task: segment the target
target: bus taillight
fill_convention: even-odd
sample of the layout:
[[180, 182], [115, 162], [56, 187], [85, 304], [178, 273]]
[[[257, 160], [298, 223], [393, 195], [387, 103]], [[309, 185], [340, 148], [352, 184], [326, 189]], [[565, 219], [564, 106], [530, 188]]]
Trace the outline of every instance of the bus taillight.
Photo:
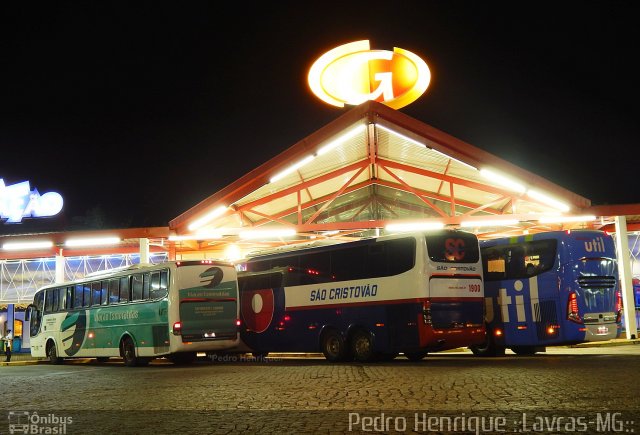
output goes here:
[[173, 323], [172, 333], [175, 335], [181, 335], [181, 331], [182, 325], [180, 321]]
[[236, 326], [239, 327], [240, 327], [242, 323], [241, 320], [242, 319], [236, 319]]
[[577, 300], [577, 296], [575, 292], [569, 292], [569, 298], [567, 306], [567, 319], [574, 322], [579, 323], [583, 323], [583, 322], [579, 314], [578, 304]]
[[621, 321], [622, 314], [623, 308], [621, 291], [619, 289], [616, 293], [616, 323], [620, 323]]

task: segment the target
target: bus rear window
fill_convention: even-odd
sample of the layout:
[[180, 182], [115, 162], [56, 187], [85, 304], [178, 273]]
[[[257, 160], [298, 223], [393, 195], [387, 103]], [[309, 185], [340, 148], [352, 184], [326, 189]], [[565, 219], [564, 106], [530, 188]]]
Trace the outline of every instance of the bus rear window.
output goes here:
[[450, 233], [446, 232], [444, 233], [427, 234], [426, 238], [428, 253], [430, 259], [435, 262], [458, 263], [476, 263], [479, 259], [479, 250], [476, 235], [458, 232], [456, 233]]

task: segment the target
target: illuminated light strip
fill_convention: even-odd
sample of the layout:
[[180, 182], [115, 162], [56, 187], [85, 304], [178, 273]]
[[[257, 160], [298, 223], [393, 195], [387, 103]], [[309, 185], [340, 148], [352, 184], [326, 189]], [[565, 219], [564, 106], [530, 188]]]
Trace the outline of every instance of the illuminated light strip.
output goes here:
[[66, 247], [80, 247], [100, 245], [112, 245], [120, 243], [120, 238], [116, 237], [104, 237], [100, 238], [94, 238], [74, 239], [70, 239], [64, 242]]
[[570, 207], [566, 204], [562, 202], [548, 196], [538, 191], [533, 190], [529, 190], [527, 193], [528, 196], [539, 201], [565, 212], [570, 210]]
[[286, 169], [278, 173], [269, 180], [271, 184], [272, 183], [276, 182], [305, 165], [314, 159], [316, 157], [313, 155], [309, 155]]
[[178, 236], [174, 235], [169, 236], [168, 241], [176, 241], [197, 240], [218, 239], [223, 237], [222, 233], [218, 232], [200, 232], [198, 233]]
[[192, 222], [187, 228], [191, 231], [201, 227], [207, 223], [220, 216], [226, 212], [227, 208], [226, 206], [220, 206], [204, 216]]
[[338, 230], [330, 230], [332, 231], [327, 231], [320, 233], [325, 236], [330, 236], [334, 235], [339, 234], [340, 231]]
[[539, 220], [540, 223], [556, 223], [575, 222], [592, 221], [596, 220], [596, 216], [592, 215], [584, 215], [582, 216], [553, 216], [541, 217]]
[[387, 231], [396, 232], [414, 231], [435, 230], [444, 228], [444, 223], [440, 222], [414, 222], [412, 223], [400, 223], [388, 224], [385, 228]]
[[480, 170], [480, 174], [487, 179], [500, 185], [505, 188], [521, 193], [526, 193], [526, 188], [523, 184], [487, 169], [484, 168]]
[[519, 220], [515, 219], [509, 219], [511, 220], [504, 219], [506, 220], [486, 220], [466, 221], [462, 221], [460, 224], [461, 227], [473, 227], [494, 226], [507, 226], [519, 224]]
[[328, 152], [341, 145], [348, 140], [365, 130], [366, 126], [364, 124], [360, 124], [360, 125], [349, 131], [344, 133], [344, 134], [332, 141], [320, 148], [317, 152], [318, 156], [325, 154]]
[[293, 236], [297, 232], [293, 229], [275, 229], [271, 230], [249, 230], [240, 232], [239, 235], [240, 238], [246, 240], [260, 239], [264, 238], [281, 237]]
[[44, 249], [53, 247], [54, 243], [51, 241], [35, 241], [31, 242], [10, 242], [4, 243], [2, 247], [4, 250], [8, 250], [12, 251], [19, 250]]
[[456, 162], [474, 170], [477, 170], [477, 168], [471, 165], [461, 161], [446, 154], [432, 148], [411, 138], [404, 135], [381, 124], [376, 124], [376, 126], [383, 130], [395, 135], [404, 140], [414, 144], [418, 146], [426, 148], [433, 152], [438, 154], [448, 159], [450, 159]]

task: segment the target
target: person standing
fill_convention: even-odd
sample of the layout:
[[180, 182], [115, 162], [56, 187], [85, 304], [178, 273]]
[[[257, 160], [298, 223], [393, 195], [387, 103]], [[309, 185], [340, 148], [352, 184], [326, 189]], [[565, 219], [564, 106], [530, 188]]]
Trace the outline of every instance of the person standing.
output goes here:
[[10, 362], [11, 358], [11, 352], [12, 340], [13, 336], [12, 331], [8, 328], [6, 335], [1, 339], [6, 342], [5, 343], [5, 349], [6, 357], [5, 362]]

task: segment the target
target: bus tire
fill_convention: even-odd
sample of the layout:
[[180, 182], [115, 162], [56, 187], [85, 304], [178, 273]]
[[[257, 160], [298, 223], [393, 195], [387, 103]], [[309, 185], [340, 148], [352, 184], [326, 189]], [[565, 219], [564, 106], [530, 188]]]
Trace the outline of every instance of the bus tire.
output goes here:
[[134, 367], [140, 365], [144, 365], [143, 360], [137, 357], [135, 344], [131, 338], [127, 336], [121, 340], [121, 354], [123, 359], [126, 366], [130, 367]]
[[537, 348], [534, 346], [514, 346], [510, 348], [516, 355], [523, 356], [529, 356], [533, 355], [537, 352]]
[[64, 358], [59, 357], [57, 350], [56, 343], [52, 340], [51, 340], [47, 342], [46, 354], [50, 362], [50, 363], [58, 365], [63, 363], [64, 362]]
[[323, 333], [321, 341], [321, 346], [322, 352], [326, 359], [331, 362], [339, 362], [346, 359], [347, 351], [346, 343], [341, 333], [335, 330], [331, 329]]
[[414, 362], [420, 361], [424, 359], [428, 354], [428, 351], [417, 351], [415, 352], [405, 352], [404, 354], [407, 359]]
[[373, 346], [373, 339], [372, 335], [368, 332], [363, 330], [359, 330], [354, 333], [351, 339], [351, 346], [350, 346], [353, 357], [356, 362], [367, 362], [372, 360], [374, 355]]
[[493, 338], [492, 330], [487, 327], [487, 333], [485, 342], [479, 345], [473, 345], [469, 347], [469, 348], [475, 356], [486, 357], [491, 357], [504, 356], [505, 352], [505, 347], [500, 345], [496, 344]]

